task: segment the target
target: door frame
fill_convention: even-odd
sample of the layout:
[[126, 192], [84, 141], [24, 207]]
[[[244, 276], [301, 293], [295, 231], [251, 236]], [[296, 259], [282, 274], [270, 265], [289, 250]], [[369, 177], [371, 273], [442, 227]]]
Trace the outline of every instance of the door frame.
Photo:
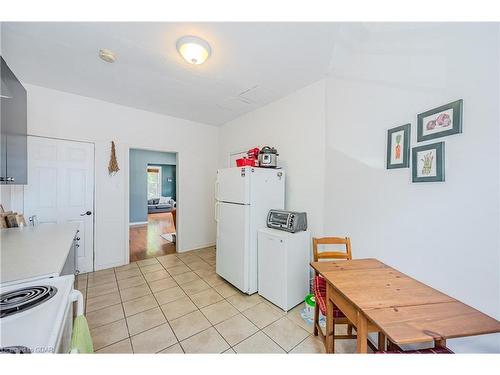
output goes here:
[[[51, 140], [71, 142], [80, 143], [84, 143], [93, 145], [93, 157], [92, 161], [93, 169], [93, 175], [92, 198], [92, 230], [93, 234], [92, 239], [92, 271], [89, 272], [95, 272], [96, 251], [95, 253], [96, 231], [96, 215], [97, 215], [95, 203], [96, 191], [96, 147], [95, 142], [78, 140], [66, 138], [56, 137], [44, 136], [33, 134], [27, 134], [27, 137], [42, 138]], [[23, 210], [24, 212], [25, 198], [25, 189], [23, 185]], [[27, 161], [29, 164], [29, 157]]]
[[125, 162], [126, 168], [123, 169], [124, 171], [126, 181], [125, 186], [125, 194], [126, 198], [125, 211], [125, 220], [124, 224], [125, 228], [125, 252], [124, 256], [125, 264], [130, 264], [130, 186], [130, 149], [158, 152], [170, 153], [176, 155], [176, 169], [175, 173], [176, 181], [176, 221], [175, 225], [176, 231], [176, 252], [179, 252], [181, 241], [181, 236], [179, 236], [181, 226], [182, 208], [182, 204], [179, 210], [177, 208], [178, 204], [181, 200], [181, 193], [179, 188], [180, 184], [180, 152], [165, 149], [151, 148], [140, 146], [134, 146], [129, 144], [125, 145], [126, 149], [125, 156]]

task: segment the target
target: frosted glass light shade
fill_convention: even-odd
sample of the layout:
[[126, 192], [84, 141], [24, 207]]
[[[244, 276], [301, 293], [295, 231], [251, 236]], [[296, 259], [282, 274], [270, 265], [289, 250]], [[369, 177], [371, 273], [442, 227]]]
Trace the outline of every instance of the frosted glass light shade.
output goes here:
[[181, 55], [188, 63], [198, 65], [203, 63], [210, 57], [211, 51], [211, 47], [207, 42], [200, 38], [192, 36], [186, 36], [181, 38], [177, 42], [177, 50]]

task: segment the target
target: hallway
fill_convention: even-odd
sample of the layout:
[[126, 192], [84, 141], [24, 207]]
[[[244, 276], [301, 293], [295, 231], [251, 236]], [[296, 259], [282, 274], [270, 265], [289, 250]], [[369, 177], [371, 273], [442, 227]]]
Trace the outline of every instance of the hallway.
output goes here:
[[161, 237], [161, 234], [171, 233], [175, 233], [175, 227], [172, 213], [157, 213], [155, 214], [148, 214], [148, 223], [143, 225], [131, 226], [130, 229], [130, 262], [133, 262], [149, 258], [176, 253], [176, 248], [175, 243], [168, 241]]

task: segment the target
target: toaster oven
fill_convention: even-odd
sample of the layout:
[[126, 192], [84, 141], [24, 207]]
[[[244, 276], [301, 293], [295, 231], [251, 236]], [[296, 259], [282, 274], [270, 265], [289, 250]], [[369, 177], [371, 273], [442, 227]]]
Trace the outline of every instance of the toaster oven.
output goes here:
[[300, 212], [280, 210], [273, 209], [269, 211], [267, 218], [267, 227], [294, 233], [299, 231], [303, 231], [307, 230], [307, 216], [305, 212]]

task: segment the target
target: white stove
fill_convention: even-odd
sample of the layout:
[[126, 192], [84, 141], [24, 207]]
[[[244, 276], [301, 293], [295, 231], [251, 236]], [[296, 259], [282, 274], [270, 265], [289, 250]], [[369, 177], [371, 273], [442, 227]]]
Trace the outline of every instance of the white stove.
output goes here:
[[71, 340], [73, 317], [73, 302], [78, 301], [77, 308], [81, 314], [83, 307], [83, 299], [80, 292], [73, 289], [74, 281], [74, 275], [63, 276], [30, 281], [8, 286], [0, 285], [0, 347], [2, 352], [40, 353], [67, 353]]

